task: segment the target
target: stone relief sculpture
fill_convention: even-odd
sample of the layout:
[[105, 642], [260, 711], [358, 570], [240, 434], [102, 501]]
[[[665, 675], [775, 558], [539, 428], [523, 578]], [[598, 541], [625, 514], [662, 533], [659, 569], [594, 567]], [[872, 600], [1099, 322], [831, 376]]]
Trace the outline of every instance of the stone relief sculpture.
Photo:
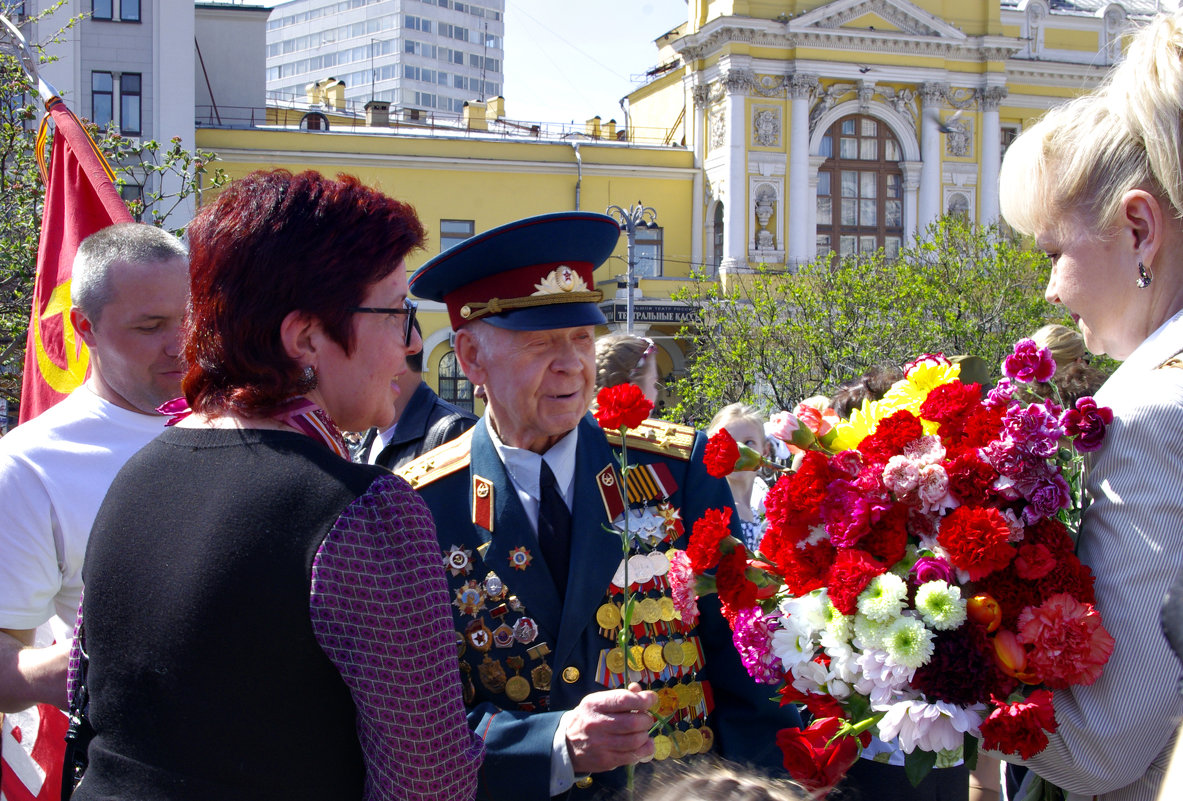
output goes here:
[[713, 150], [723, 147], [726, 142], [726, 122], [722, 105], [713, 105], [708, 112], [709, 142], [710, 149]]
[[755, 110], [752, 123], [755, 144], [764, 147], [775, 147], [781, 145], [781, 123], [779, 111], [772, 109], [764, 108]]
[[960, 119], [951, 119], [943, 125], [946, 135], [946, 151], [948, 155], [959, 157], [966, 157], [971, 155], [972, 147], [972, 126], [968, 120]]
[[766, 250], [775, 249], [775, 236], [768, 228], [771, 217], [775, 210], [776, 198], [776, 193], [773, 187], [766, 185], [761, 185], [757, 190], [755, 206], [755, 214], [757, 222], [757, 230], [755, 240], [757, 249]]

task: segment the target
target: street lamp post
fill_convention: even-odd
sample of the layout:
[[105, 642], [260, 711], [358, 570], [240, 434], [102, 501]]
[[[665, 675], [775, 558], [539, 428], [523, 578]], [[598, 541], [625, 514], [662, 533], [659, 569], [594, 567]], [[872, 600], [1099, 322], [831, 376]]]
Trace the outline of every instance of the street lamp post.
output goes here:
[[627, 274], [626, 333], [634, 334], [634, 298], [636, 255], [636, 232], [638, 228], [657, 228], [657, 215], [655, 209], [645, 206], [639, 201], [627, 210], [617, 205], [610, 205], [605, 212], [617, 221], [622, 231], [626, 232], [628, 239]]

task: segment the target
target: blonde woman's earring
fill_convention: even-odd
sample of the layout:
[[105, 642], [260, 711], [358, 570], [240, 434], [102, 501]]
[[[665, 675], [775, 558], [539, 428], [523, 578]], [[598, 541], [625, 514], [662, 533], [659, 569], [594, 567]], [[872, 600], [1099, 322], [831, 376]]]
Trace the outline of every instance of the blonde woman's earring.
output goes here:
[[1151, 283], [1153, 279], [1152, 272], [1148, 271], [1144, 264], [1140, 261], [1138, 267], [1139, 276], [1136, 283], [1138, 287], [1143, 289], [1148, 287]]

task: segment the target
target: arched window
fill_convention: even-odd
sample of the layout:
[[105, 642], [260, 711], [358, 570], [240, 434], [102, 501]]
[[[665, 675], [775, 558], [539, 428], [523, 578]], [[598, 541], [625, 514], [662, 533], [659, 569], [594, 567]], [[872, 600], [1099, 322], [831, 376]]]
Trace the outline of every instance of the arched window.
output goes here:
[[723, 259], [724, 251], [724, 206], [722, 202], [718, 202], [715, 207], [713, 221], [712, 262], [713, 273], [717, 273]]
[[853, 115], [835, 121], [822, 139], [820, 155], [828, 157], [819, 169], [817, 197], [817, 251], [819, 255], [832, 251], [844, 256], [856, 253], [869, 253], [882, 246], [889, 257], [897, 255], [903, 243], [903, 188], [900, 145], [885, 123], [869, 116]]
[[441, 398], [459, 407], [470, 411], [474, 411], [473, 386], [461, 370], [454, 352], [449, 352], [440, 359], [438, 376], [439, 394]]

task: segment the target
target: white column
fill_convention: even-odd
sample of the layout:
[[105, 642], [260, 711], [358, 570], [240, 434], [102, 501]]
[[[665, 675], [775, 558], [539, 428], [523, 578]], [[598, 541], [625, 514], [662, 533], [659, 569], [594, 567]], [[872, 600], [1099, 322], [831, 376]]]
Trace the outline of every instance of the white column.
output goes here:
[[904, 225], [905, 239], [913, 238], [919, 232], [918, 223], [918, 191], [920, 186], [923, 166], [921, 162], [911, 161], [900, 162], [902, 172], [904, 196]]
[[988, 87], [981, 96], [982, 117], [981, 179], [978, 222], [984, 225], [996, 222], [999, 217], [999, 178], [1001, 158], [1001, 132], [999, 118], [999, 107], [1002, 100], [1007, 94], [1007, 87]]
[[941, 207], [941, 137], [939, 128], [941, 103], [944, 97], [944, 90], [941, 85], [928, 83], [920, 87], [923, 104], [921, 118], [921, 154], [922, 164], [918, 210], [917, 231], [923, 233], [927, 226], [939, 216]]
[[724, 104], [724, 142], [727, 182], [725, 197], [725, 210], [724, 257], [720, 266], [720, 272], [736, 272], [747, 268], [747, 250], [749, 207], [747, 192], [746, 137], [746, 91], [754, 79], [750, 71], [742, 69], [732, 69], [725, 75], [723, 82], [726, 92]]
[[788, 90], [791, 98], [790, 111], [790, 153], [788, 183], [789, 190], [788, 219], [788, 266], [792, 268], [811, 260], [815, 251], [814, 236], [810, 236], [810, 223], [816, 211], [816, 170], [813, 171], [813, 195], [810, 194], [809, 173], [809, 99], [818, 86], [818, 79], [813, 75], [795, 74], [789, 79]]
[[[814, 199], [807, 207], [807, 216], [806, 243], [808, 250], [806, 261], [811, 261], [817, 256], [817, 220], [816, 216], [817, 206], [816, 202], [819, 170], [828, 157], [819, 155], [808, 157], [807, 161], [809, 197]], [[837, 252], [837, 242], [832, 242], [833, 248]]]
[[687, 87], [690, 102], [686, 104], [692, 111], [690, 144], [694, 157], [694, 173], [692, 193], [691, 232], [691, 255], [692, 267], [698, 268], [706, 264], [704, 239], [706, 230], [704, 218], [704, 169], [706, 149], [706, 140], [704, 134], [704, 123], [709, 89], [707, 85], [700, 84]]

